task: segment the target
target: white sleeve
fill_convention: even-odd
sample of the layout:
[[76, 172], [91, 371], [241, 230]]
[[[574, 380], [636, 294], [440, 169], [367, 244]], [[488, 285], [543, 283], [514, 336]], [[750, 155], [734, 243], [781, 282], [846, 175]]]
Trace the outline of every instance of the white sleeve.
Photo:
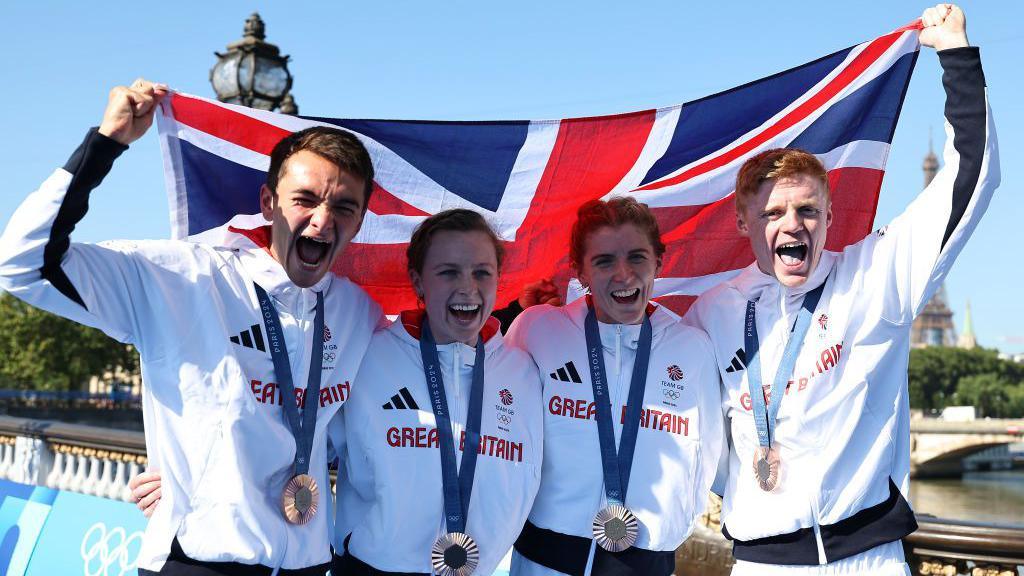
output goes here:
[[[366, 429], [365, 421], [368, 417], [366, 404], [359, 399], [360, 391], [367, 388], [353, 385], [352, 394], [328, 425], [329, 438], [340, 459], [338, 470], [335, 523], [333, 541], [337, 555], [343, 553], [345, 540], [362, 520], [374, 503], [375, 477], [373, 466], [366, 453], [366, 447], [360, 432]], [[366, 373], [362, 368], [356, 378], [356, 382], [367, 380]], [[364, 382], [372, 386], [372, 382]]]
[[844, 251], [843, 260], [854, 264], [848, 269], [865, 274], [861, 286], [883, 303], [881, 313], [886, 320], [898, 324], [910, 323], [941, 284], [953, 263], [980, 220], [1000, 179], [997, 143], [978, 48], [971, 47], [946, 50], [938, 53], [944, 71], [943, 82], [946, 94], [945, 114], [947, 139], [944, 151], [944, 166], [927, 188], [890, 224]]
[[[704, 399], [701, 405], [701, 437], [702, 449], [705, 455], [703, 459], [704, 477], [701, 485], [718, 494], [723, 492], [719, 487], [723, 488], [728, 472], [728, 446], [726, 436], [728, 428], [725, 424], [723, 410], [721, 377], [713, 346], [705, 332], [700, 331], [705, 350], [707, 379], [702, 395]], [[698, 496], [706, 498], [706, 493]]]
[[160, 313], [182, 314], [179, 318], [190, 317], [187, 310], [175, 310], [175, 294], [180, 294], [184, 282], [179, 271], [161, 267], [157, 261], [174, 261], [178, 252], [187, 252], [183, 243], [161, 242], [113, 242], [96, 245], [70, 243], [71, 232], [87, 211], [89, 194], [102, 180], [125, 147], [99, 134], [94, 128], [64, 167], [53, 174], [16, 209], [0, 240], [0, 288], [32, 305], [80, 323], [100, 329], [118, 341], [135, 343], [143, 352], [145, 327]]
[[536, 305], [525, 310], [514, 319], [504, 335], [504, 341], [506, 345], [509, 345], [524, 351], [531, 355], [529, 339], [531, 332], [531, 326], [534, 320], [540, 316], [542, 310], [551, 307], [548, 305]]

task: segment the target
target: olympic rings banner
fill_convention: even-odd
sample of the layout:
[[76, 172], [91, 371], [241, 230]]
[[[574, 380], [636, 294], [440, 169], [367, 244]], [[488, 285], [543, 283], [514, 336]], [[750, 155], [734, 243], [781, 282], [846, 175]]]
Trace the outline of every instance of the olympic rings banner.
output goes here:
[[133, 504], [0, 480], [0, 574], [11, 576], [75, 575], [88, 576], [136, 576], [136, 565], [146, 521]]
[[[74, 493], [0, 480], [0, 576], [137, 576], [137, 560], [147, 521], [133, 504]], [[508, 576], [507, 559], [493, 576]]]

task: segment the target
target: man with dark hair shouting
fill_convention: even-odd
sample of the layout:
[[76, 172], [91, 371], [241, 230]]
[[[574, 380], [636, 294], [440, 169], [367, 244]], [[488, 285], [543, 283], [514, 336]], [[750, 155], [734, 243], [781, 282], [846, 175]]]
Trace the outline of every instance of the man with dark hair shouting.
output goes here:
[[221, 247], [178, 241], [109, 242], [96, 245], [70, 243], [70, 232], [86, 212], [89, 194], [107, 174], [116, 158], [151, 126], [156, 105], [168, 94], [167, 87], [138, 79], [132, 86], [113, 88], [101, 126], [91, 131], [64, 167], [56, 171], [16, 210], [0, 242], [0, 287], [31, 304], [101, 330], [140, 350], [144, 382], [143, 408], [149, 460], [162, 474], [162, 502], [150, 520], [139, 561], [141, 574], [323, 574], [331, 560], [326, 425], [346, 397], [373, 331], [382, 317], [379, 307], [355, 284], [327, 272], [359, 230], [372, 188], [373, 169], [366, 149], [353, 134], [330, 128], [312, 128], [287, 136], [273, 149], [267, 183], [259, 190], [261, 211], [271, 226], [242, 234], [230, 231]]
[[767, 150], [745, 162], [738, 175], [735, 196], [738, 229], [749, 238], [756, 261], [734, 278], [702, 295], [688, 313], [687, 321], [706, 330], [715, 346], [723, 382], [723, 404], [732, 448], [720, 464], [719, 493], [723, 494], [723, 533], [734, 542], [734, 575], [811, 574], [908, 574], [900, 540], [917, 528], [907, 500], [910, 448], [907, 369], [912, 321], [942, 281], [982, 215], [999, 180], [996, 142], [978, 50], [967, 45], [965, 17], [959, 8], [944, 3], [923, 12], [920, 42], [938, 50], [946, 96], [947, 139], [944, 169], [893, 223], [838, 253], [823, 250], [832, 216], [826, 171], [815, 156], [796, 149]]

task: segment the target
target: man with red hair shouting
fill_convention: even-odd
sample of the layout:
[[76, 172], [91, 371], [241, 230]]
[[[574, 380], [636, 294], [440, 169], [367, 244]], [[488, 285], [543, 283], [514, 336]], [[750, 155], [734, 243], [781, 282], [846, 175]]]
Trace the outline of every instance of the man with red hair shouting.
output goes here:
[[947, 139], [944, 169], [910, 206], [890, 224], [838, 253], [823, 250], [833, 217], [826, 170], [814, 155], [791, 149], [767, 150], [748, 160], [739, 172], [735, 193], [738, 230], [749, 239], [757, 261], [734, 278], [702, 295], [688, 313], [687, 321], [706, 330], [714, 343], [723, 381], [723, 407], [731, 437], [730, 453], [722, 460], [716, 490], [723, 495], [723, 533], [734, 542], [735, 574], [909, 574], [900, 540], [916, 529], [915, 516], [906, 500], [910, 464], [907, 371], [912, 320], [939, 286], [984, 212], [999, 179], [997, 148], [978, 49], [968, 46], [964, 14], [957, 6], [942, 4], [923, 12], [920, 42], [936, 49], [943, 69]]

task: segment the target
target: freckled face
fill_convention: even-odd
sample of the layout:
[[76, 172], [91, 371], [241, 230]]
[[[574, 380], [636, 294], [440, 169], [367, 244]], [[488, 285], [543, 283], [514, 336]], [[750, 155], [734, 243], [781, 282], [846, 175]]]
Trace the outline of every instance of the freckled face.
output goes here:
[[817, 179], [807, 175], [800, 174], [790, 177], [762, 182], [754, 196], [749, 199], [743, 210], [737, 213], [737, 227], [741, 234], [749, 238], [758, 265], [762, 272], [773, 276], [786, 287], [795, 287], [804, 283], [817, 266], [827, 238], [827, 230], [832, 222], [832, 212], [828, 193]]
[[605, 226], [594, 231], [587, 237], [579, 275], [580, 281], [589, 288], [597, 319], [602, 322], [624, 324], [639, 324], [642, 320], [648, 303], [653, 293], [653, 283], [661, 268], [661, 259], [655, 255], [654, 248], [647, 235], [635, 225], [627, 223], [617, 227]]

